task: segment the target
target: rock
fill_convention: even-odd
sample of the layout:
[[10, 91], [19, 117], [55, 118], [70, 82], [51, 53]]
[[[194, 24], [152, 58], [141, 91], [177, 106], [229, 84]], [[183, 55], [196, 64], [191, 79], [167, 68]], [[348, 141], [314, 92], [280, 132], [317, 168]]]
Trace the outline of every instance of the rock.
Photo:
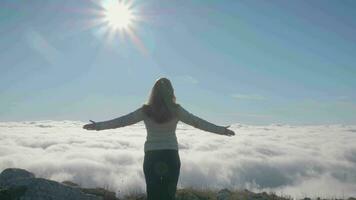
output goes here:
[[18, 187], [3, 189], [0, 188], [0, 199], [2, 200], [6, 200], [19, 199], [27, 190], [28, 189], [24, 186], [20, 186]]
[[232, 192], [227, 189], [224, 189], [220, 190], [217, 194], [217, 200], [230, 200], [232, 195]]
[[13, 183], [21, 179], [34, 178], [35, 178], [34, 174], [25, 170], [16, 168], [7, 168], [9, 169], [5, 169], [0, 175], [0, 187], [4, 187], [9, 184]]
[[56, 200], [102, 200], [102, 198], [97, 196], [83, 193], [79, 188], [75, 188], [53, 181], [40, 178], [36, 178], [33, 174], [25, 170], [19, 169], [5, 169], [0, 175], [0, 185], [5, 192], [1, 193], [4, 197], [8, 197], [17, 196], [14, 198], [10, 198], [8, 199], [31, 200], [43, 200], [47, 199]]

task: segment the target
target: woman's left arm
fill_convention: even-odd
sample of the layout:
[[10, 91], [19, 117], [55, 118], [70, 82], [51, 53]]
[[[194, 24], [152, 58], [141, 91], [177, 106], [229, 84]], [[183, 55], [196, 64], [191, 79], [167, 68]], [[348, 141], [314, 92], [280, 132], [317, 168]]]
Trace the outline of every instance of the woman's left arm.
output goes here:
[[142, 109], [140, 108], [130, 113], [125, 115], [111, 120], [99, 122], [95, 122], [91, 124], [87, 124], [83, 126], [84, 129], [91, 130], [99, 130], [112, 129], [126, 126], [134, 124], [139, 122], [143, 120], [143, 116]]

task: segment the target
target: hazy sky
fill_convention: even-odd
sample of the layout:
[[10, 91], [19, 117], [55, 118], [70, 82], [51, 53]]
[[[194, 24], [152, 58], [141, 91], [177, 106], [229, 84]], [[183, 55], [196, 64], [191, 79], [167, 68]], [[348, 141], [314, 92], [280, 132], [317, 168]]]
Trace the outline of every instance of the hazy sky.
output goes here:
[[69, 0], [54, 1], [40, 0], [25, 1], [15, 0], [0, 0], [0, 121], [52, 119], [101, 120], [119, 116], [136, 108], [146, 101], [150, 89], [158, 77], [165, 76], [171, 79], [179, 102], [191, 112], [212, 121], [224, 124], [233, 123], [267, 124], [274, 123], [309, 124], [332, 123], [356, 123], [356, 77], [356, 1], [350, 0], [336, 1], [322, 0], [304, 1], [264, 0], [216, 1], [168, 1], [164, 0], [134, 1], [133, 8], [140, 20], [133, 23], [134, 36], [127, 34], [109, 35], [107, 25], [96, 23], [100, 17], [100, 1], [80, 0], [73, 1]]

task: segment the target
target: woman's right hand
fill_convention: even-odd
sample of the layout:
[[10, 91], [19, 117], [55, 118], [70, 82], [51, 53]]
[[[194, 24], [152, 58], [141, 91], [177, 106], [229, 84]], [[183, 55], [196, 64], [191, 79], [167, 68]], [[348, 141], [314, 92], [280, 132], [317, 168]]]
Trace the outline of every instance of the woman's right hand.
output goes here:
[[235, 132], [229, 129], [227, 129], [231, 126], [226, 126], [225, 128], [224, 135], [230, 136], [234, 136], [235, 134]]
[[90, 124], [85, 124], [83, 127], [83, 129], [90, 130], [97, 130], [98, 131], [99, 130], [97, 125], [94, 121], [90, 120], [92, 123]]

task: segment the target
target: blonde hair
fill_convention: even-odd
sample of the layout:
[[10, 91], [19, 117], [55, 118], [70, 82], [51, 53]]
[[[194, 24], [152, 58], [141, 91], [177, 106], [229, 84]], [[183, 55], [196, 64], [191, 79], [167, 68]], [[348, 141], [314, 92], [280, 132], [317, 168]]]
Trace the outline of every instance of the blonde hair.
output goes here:
[[149, 99], [147, 103], [143, 106], [143, 110], [146, 115], [151, 118], [158, 123], [163, 123], [169, 121], [173, 118], [176, 117], [176, 110], [177, 106], [176, 102], [176, 98], [174, 94], [174, 90], [171, 83], [169, 79], [165, 78], [159, 78], [155, 83], [150, 93]]

